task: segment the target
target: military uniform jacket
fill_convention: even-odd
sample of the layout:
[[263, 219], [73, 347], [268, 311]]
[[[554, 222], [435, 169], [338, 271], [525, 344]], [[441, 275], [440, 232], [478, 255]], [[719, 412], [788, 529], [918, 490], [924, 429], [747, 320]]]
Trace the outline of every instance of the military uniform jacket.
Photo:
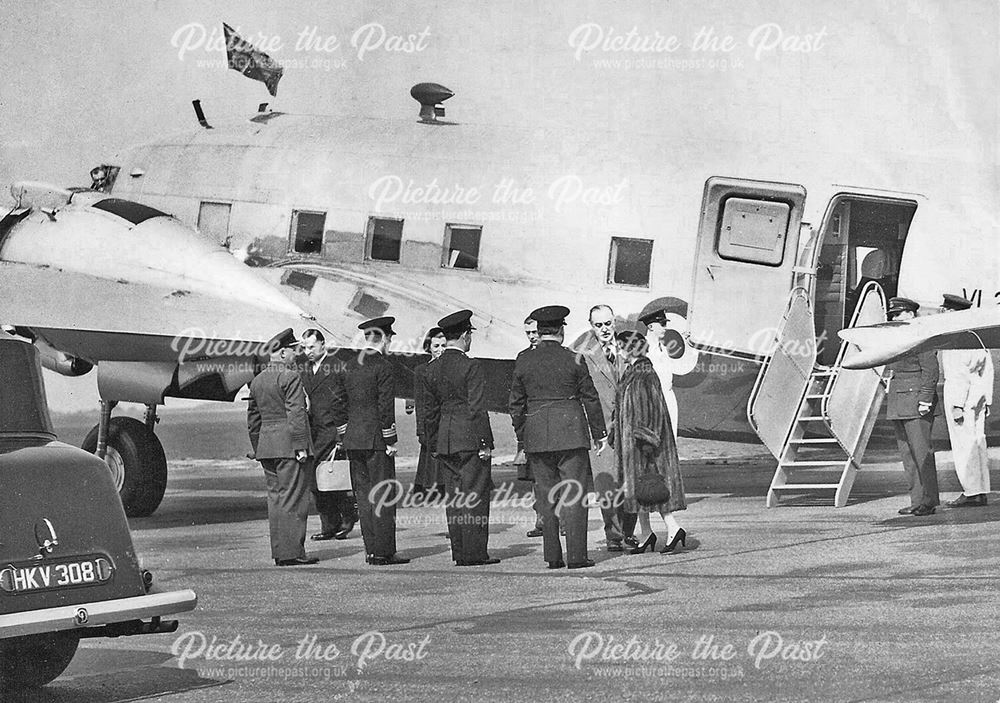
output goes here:
[[248, 411], [248, 429], [251, 443], [256, 459], [294, 459], [297, 450], [305, 450], [309, 455], [313, 453], [310, 431], [306, 408], [306, 397], [297, 372], [281, 367], [269, 366], [251, 381]]
[[426, 426], [427, 407], [428, 403], [427, 370], [431, 362], [426, 362], [413, 367], [414, 381], [414, 402], [416, 433], [418, 440], [421, 445], [428, 446]]
[[918, 402], [935, 403], [937, 395], [936, 391], [939, 375], [939, 369], [936, 352], [930, 351], [911, 356], [907, 356], [886, 366], [892, 373], [887, 392], [887, 419], [893, 420], [912, 419], [920, 417], [918, 410]]
[[334, 405], [338, 432], [343, 436], [343, 449], [348, 450], [383, 450], [389, 445], [396, 443], [394, 370], [392, 364], [379, 352], [367, 349], [344, 363], [344, 372], [334, 375]]
[[606, 424], [600, 401], [587, 365], [580, 355], [551, 340], [543, 340], [534, 348], [521, 352], [515, 362], [509, 404], [512, 421], [517, 438], [528, 453], [558, 451], [591, 447], [590, 436], [595, 440], [607, 437]]
[[461, 350], [454, 348], [446, 348], [440, 357], [427, 366], [425, 376], [426, 390], [423, 396], [427, 404], [424, 428], [427, 446], [437, 453], [447, 455], [468, 451], [476, 451], [493, 448], [494, 444], [486, 403], [486, 388], [485, 377], [479, 362], [470, 358]]
[[338, 438], [334, 404], [334, 392], [336, 384], [336, 370], [340, 362], [328, 355], [320, 363], [318, 370], [314, 373], [312, 363], [307, 360], [303, 361], [303, 368], [299, 375], [308, 399], [308, 415], [312, 439], [317, 459], [322, 461], [328, 459], [336, 444]]
[[943, 350], [940, 354], [940, 364], [944, 379], [943, 395], [945, 405], [949, 407], [960, 407], [971, 410], [992, 404], [994, 373], [992, 361], [989, 352], [980, 349], [974, 350]]

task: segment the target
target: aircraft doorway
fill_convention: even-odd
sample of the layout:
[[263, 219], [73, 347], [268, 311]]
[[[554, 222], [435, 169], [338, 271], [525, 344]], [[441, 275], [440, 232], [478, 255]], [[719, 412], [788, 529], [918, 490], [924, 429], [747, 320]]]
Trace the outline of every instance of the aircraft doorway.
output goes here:
[[835, 362], [839, 346], [837, 332], [849, 324], [863, 288], [869, 281], [875, 281], [881, 286], [887, 300], [897, 294], [900, 261], [908, 232], [917, 205], [914, 201], [845, 194], [836, 196], [831, 202], [824, 222], [816, 278], [815, 301], [815, 320], [817, 337], [823, 341], [819, 349], [819, 362], [830, 366]]

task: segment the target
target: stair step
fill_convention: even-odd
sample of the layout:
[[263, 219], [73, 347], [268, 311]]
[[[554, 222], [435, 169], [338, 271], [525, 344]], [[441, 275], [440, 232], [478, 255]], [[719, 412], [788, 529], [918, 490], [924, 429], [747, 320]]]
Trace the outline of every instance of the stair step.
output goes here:
[[845, 458], [840, 460], [830, 461], [831, 460], [823, 461], [800, 461], [784, 462], [779, 464], [780, 468], [801, 467], [810, 466], [814, 467], [819, 466], [827, 466], [832, 467], [837, 466], [841, 466], [849, 460]]
[[828, 417], [820, 415], [822, 416], [801, 416], [796, 419], [803, 421], [807, 421], [826, 420]]
[[789, 444], [834, 444], [839, 446], [839, 442], [833, 438], [802, 438], [798, 439], [790, 439]]
[[808, 399], [816, 399], [829, 398], [831, 394], [827, 393], [820, 394], [807, 394], [805, 397]]
[[771, 486], [771, 490], [800, 490], [823, 489], [835, 489], [839, 488], [840, 483], [834, 484], [808, 484], [793, 484], [777, 485]]

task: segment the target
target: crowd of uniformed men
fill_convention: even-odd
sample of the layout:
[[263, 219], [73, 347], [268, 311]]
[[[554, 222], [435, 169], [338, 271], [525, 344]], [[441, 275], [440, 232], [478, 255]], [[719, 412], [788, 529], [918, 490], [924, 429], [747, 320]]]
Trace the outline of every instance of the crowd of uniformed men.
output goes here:
[[[671, 366], [679, 356], [676, 338], [668, 339], [667, 310], [655, 307], [639, 317], [650, 332], [647, 338], [632, 330], [616, 334], [613, 310], [603, 304], [591, 308], [589, 340], [574, 351], [562, 345], [567, 307], [551, 306], [535, 309], [524, 322], [529, 345], [515, 361], [508, 403], [524, 477], [534, 481], [535, 528], [527, 536], [541, 536], [547, 568], [585, 568], [595, 565], [588, 557], [586, 495], [595, 494], [601, 508], [608, 551], [639, 553], [655, 549], [657, 536], [649, 521], [650, 513], [660, 513], [667, 538], [662, 553], [675, 553], [686, 546], [686, 533], [673, 514], [686, 507], [676, 448], [677, 406], [671, 387]], [[248, 426], [254, 457], [262, 463], [266, 479], [272, 555], [277, 565], [313, 564], [319, 560], [306, 555], [304, 544], [311, 493], [322, 522], [314, 540], [345, 539], [359, 519], [368, 564], [381, 566], [408, 563], [395, 549], [395, 509], [401, 487], [395, 480], [396, 430], [394, 368], [385, 355], [395, 319], [383, 316], [358, 325], [365, 338], [364, 349], [344, 360], [328, 356], [322, 332], [309, 329], [298, 342], [289, 331], [277, 340], [271, 359], [250, 384]], [[488, 552], [493, 437], [486, 402], [486, 378], [479, 362], [468, 356], [474, 330], [469, 310], [446, 315], [427, 335], [423, 345], [431, 360], [414, 368], [414, 404], [420, 456], [412, 490], [443, 499], [453, 559], [460, 567], [499, 563]], [[931, 436], [940, 370], [944, 369], [944, 410], [963, 493], [949, 507], [985, 506], [990, 489], [984, 423], [992, 402], [993, 366], [989, 352], [984, 350], [948, 350], [923, 352], [888, 365], [888, 418], [892, 421], [910, 489], [910, 502], [899, 514], [932, 515], [940, 502]], [[314, 465], [346, 454], [352, 491], [318, 491]], [[920, 305], [899, 296], [888, 303], [889, 319], [912, 319]], [[968, 309], [970, 300], [945, 294], [941, 311]], [[641, 543], [633, 534], [637, 521], [645, 537]]]
[[[666, 311], [654, 308], [641, 318], [651, 332], [652, 344], [636, 331], [615, 334], [613, 310], [603, 305], [590, 310], [591, 343], [573, 352], [563, 345], [567, 307], [549, 306], [532, 311], [525, 325], [530, 345], [515, 360], [509, 403], [514, 430], [534, 487], [538, 531], [548, 568], [586, 568], [594, 565], [587, 552], [587, 496], [596, 493], [602, 510], [608, 550], [638, 553], [655, 548], [656, 536], [649, 524], [648, 511], [660, 512], [668, 536], [662, 553], [679, 552], [686, 544], [686, 534], [671, 513], [685, 507], [676, 446], [675, 408], [668, 382], [663, 384], [647, 354], [667, 356], [659, 342], [667, 328]], [[395, 478], [396, 435], [394, 369], [385, 356], [395, 318], [381, 316], [358, 325], [365, 338], [365, 348], [345, 359], [327, 355], [322, 332], [309, 329], [298, 342], [289, 331], [276, 340], [270, 362], [251, 381], [248, 426], [254, 457], [263, 464], [267, 485], [272, 557], [281, 566], [317, 563], [303, 549], [311, 492], [322, 522], [314, 540], [345, 539], [359, 519], [368, 564], [382, 566], [409, 562], [396, 552], [395, 506], [400, 488]], [[463, 567], [498, 563], [488, 552], [493, 437], [487, 408], [485, 375], [479, 362], [468, 356], [474, 330], [471, 311], [463, 310], [444, 317], [426, 336], [424, 348], [432, 360], [414, 368], [414, 402], [421, 453], [412, 490], [442, 498], [454, 562]], [[313, 465], [346, 455], [352, 491], [318, 491]], [[641, 545], [633, 535], [637, 520], [648, 535]]]

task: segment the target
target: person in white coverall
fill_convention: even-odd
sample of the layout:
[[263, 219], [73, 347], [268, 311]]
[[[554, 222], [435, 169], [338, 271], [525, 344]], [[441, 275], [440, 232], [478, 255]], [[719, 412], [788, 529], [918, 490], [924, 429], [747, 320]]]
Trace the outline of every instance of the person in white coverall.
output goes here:
[[683, 317], [674, 313], [668, 313], [665, 309], [659, 308], [644, 312], [638, 320], [647, 326], [648, 356], [660, 382], [666, 402], [674, 435], [676, 441], [679, 427], [678, 404], [676, 396], [672, 388], [674, 376], [687, 374], [693, 370], [698, 362], [699, 352], [686, 343], [681, 334], [686, 323]]
[[[992, 401], [994, 370], [990, 353], [984, 349], [957, 349], [940, 351], [940, 365], [944, 378], [943, 401], [955, 467], [963, 492], [958, 498], [948, 503], [949, 507], [967, 507], [986, 506], [990, 483], [984, 421]], [[969, 309], [973, 303], [960, 296], [946, 294], [941, 309], [945, 311]]]

